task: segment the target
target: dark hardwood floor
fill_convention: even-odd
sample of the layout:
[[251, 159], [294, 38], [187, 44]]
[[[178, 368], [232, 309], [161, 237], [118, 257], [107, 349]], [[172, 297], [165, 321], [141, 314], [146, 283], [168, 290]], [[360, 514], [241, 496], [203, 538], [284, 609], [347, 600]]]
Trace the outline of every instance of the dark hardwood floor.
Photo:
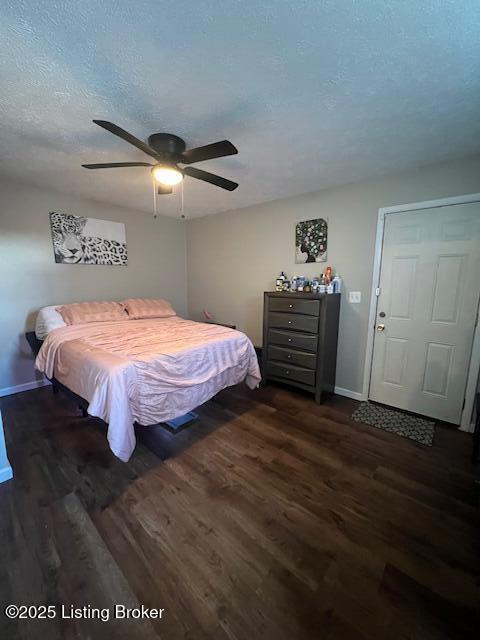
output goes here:
[[129, 464], [120, 463], [108, 450], [104, 426], [93, 418], [82, 418], [71, 401], [44, 388], [0, 399], [9, 454], [16, 478], [0, 486], [0, 598], [3, 608], [8, 603], [110, 607], [115, 603], [166, 609], [162, 621], [72, 620], [8, 621], [0, 611], [0, 639], [149, 638], [202, 640], [401, 639], [479, 638], [480, 517], [474, 502], [470, 436], [439, 426], [432, 449], [350, 420], [356, 402], [337, 397], [319, 407], [307, 396], [272, 385], [253, 392], [239, 386], [225, 391], [199, 409], [200, 421], [175, 436], [160, 427], [136, 429], [139, 443]]

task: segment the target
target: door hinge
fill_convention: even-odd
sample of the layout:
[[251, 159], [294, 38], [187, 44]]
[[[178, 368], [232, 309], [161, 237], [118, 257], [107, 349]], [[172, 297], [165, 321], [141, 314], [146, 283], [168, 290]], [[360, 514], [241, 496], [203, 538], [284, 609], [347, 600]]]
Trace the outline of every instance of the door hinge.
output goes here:
[[377, 287], [375, 290], [375, 294], [378, 298], [380, 295], [381, 291], [380, 287]]

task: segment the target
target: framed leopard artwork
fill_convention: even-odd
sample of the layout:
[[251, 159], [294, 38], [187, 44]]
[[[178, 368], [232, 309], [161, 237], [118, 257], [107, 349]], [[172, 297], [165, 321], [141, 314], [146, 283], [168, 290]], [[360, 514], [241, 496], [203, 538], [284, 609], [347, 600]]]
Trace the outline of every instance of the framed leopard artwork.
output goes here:
[[50, 224], [53, 243], [55, 263], [66, 264], [122, 265], [127, 266], [127, 251], [125, 229], [125, 224], [73, 215], [61, 212], [50, 212]]

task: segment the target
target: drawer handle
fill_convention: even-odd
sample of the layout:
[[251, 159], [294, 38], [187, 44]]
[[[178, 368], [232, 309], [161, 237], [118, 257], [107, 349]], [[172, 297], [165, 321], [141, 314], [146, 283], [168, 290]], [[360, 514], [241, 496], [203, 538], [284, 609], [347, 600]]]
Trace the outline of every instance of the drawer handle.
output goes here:
[[288, 304], [289, 308], [293, 308], [293, 304], [289, 304], [289, 306]]
[[288, 342], [292, 342], [292, 338], [288, 338]]
[[291, 359], [291, 354], [288, 354], [287, 357], [287, 359]]
[[288, 323], [290, 325], [294, 324], [293, 323], [293, 321], [289, 320]]
[[291, 372], [289, 370], [285, 370], [285, 374], [287, 375]]

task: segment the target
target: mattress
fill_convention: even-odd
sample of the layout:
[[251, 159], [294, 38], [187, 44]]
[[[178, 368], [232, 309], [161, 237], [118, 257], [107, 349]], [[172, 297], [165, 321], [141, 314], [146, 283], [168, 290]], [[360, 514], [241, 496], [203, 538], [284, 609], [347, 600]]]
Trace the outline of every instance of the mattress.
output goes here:
[[221, 326], [190, 321], [175, 317], [111, 322], [99, 322], [61, 327], [49, 332], [36, 359], [36, 367], [49, 378], [53, 377], [89, 402], [88, 413], [108, 423], [107, 437], [112, 452], [123, 461], [128, 461], [136, 445], [133, 424], [150, 425], [173, 419], [188, 412], [205, 402], [224, 388], [245, 381], [250, 388], [257, 386], [261, 378], [255, 350], [249, 338], [241, 332]]

